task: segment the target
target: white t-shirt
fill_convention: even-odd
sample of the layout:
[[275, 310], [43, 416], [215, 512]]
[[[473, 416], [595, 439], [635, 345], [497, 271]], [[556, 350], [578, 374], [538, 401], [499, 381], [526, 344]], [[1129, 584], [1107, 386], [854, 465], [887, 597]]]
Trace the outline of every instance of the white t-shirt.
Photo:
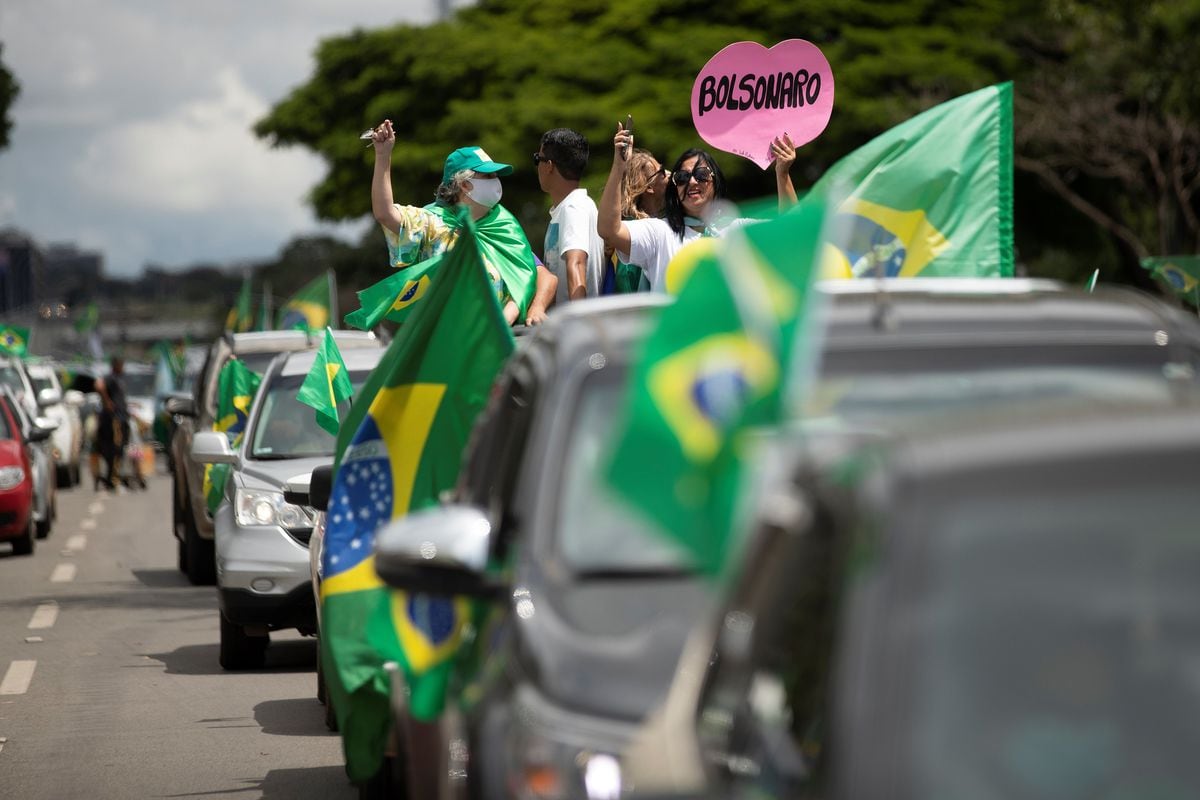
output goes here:
[[[702, 237], [700, 232], [690, 227], [685, 227], [682, 239], [672, 230], [666, 220], [660, 217], [635, 220], [628, 220], [623, 223], [628, 229], [630, 237], [630, 253], [618, 253], [626, 263], [640, 265], [650, 284], [651, 291], [666, 292], [665, 278], [668, 264], [684, 246]], [[722, 236], [738, 227], [760, 221], [753, 218], [736, 218], [723, 225], [718, 234]]]
[[544, 259], [546, 267], [558, 278], [556, 303], [561, 304], [569, 301], [566, 265], [563, 255], [571, 250], [581, 250], [587, 254], [587, 265], [585, 273], [585, 282], [587, 297], [599, 297], [604, 267], [604, 246], [597, 229], [597, 207], [582, 187], [569, 193], [560, 203], [550, 209], [550, 223], [546, 231]]

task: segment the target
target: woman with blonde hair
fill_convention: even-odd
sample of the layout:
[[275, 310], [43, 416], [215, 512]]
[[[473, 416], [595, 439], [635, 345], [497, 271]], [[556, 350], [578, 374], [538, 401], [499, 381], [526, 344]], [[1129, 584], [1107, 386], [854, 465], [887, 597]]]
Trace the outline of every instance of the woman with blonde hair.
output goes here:
[[[665, 193], [669, 186], [670, 172], [647, 150], [635, 147], [629, 158], [629, 167], [622, 177], [620, 186], [621, 220], [631, 220], [662, 217], [665, 201]], [[624, 263], [610, 246], [605, 248], [609, 266], [606, 284], [611, 281], [611, 293], [629, 293], [650, 290], [650, 284], [640, 266]]]

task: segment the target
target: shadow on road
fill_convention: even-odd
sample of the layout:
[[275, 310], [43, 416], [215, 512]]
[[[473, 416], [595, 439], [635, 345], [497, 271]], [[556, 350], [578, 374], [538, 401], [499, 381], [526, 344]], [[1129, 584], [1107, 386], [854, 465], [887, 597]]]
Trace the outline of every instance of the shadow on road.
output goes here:
[[[209, 644], [186, 645], [167, 653], [148, 653], [143, 655], [162, 662], [168, 674], [193, 675], [215, 675], [220, 674], [237, 675], [243, 673], [226, 671], [219, 664], [219, 645], [214, 642]], [[272, 642], [267, 651], [265, 667], [247, 674], [306, 672], [316, 670], [317, 644], [315, 639]]]
[[295, 800], [295, 798], [321, 798], [325, 800], [332, 798], [358, 798], [357, 789], [350, 783], [342, 766], [325, 766], [308, 768], [271, 770], [265, 776], [260, 787], [263, 800]]
[[192, 588], [190, 582], [178, 569], [170, 568], [163, 568], [159, 569], [133, 569], [132, 573], [136, 579], [146, 587], [157, 588]]
[[315, 699], [315, 686], [313, 696], [264, 701], [254, 706], [254, 716], [264, 734], [286, 736], [337, 736], [338, 734], [330, 732], [324, 723], [324, 707]]

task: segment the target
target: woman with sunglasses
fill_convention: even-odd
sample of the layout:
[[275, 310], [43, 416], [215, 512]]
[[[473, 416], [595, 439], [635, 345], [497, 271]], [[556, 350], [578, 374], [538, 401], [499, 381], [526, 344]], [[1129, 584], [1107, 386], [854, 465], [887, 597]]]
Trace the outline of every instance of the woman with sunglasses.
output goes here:
[[[619, 124], [614, 140], [614, 161], [598, 210], [598, 232], [607, 245], [613, 247], [621, 261], [641, 266], [653, 291], [665, 291], [667, 265], [684, 245], [705, 236], [720, 236], [736, 226], [755, 221], [751, 219], [721, 217], [719, 212], [725, 189], [724, 175], [710, 153], [698, 148], [689, 149], [678, 158], [671, 172], [671, 186], [665, 193], [663, 218], [621, 220], [620, 187], [628, 170], [633, 146], [633, 135]], [[771, 144], [777, 160], [777, 183], [781, 208], [794, 201], [795, 195], [788, 172], [795, 157], [795, 151], [785, 133]]]

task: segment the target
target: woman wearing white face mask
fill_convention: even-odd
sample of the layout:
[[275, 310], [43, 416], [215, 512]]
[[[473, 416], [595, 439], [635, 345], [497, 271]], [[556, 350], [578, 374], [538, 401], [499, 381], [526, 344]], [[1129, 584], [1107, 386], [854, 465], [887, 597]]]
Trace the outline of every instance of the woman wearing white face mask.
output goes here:
[[458, 148], [446, 157], [442, 180], [435, 193], [435, 202], [422, 207], [396, 204], [393, 199], [390, 170], [395, 134], [391, 121], [386, 120], [374, 130], [372, 140], [376, 153], [372, 187], [372, 205], [374, 216], [383, 227], [389, 251], [389, 262], [394, 268], [403, 269], [443, 253], [452, 246], [460, 231], [455, 206], [465, 205], [475, 223], [481, 253], [508, 321], [540, 322], [545, 316], [545, 308], [554, 297], [557, 282], [553, 275], [538, 265], [522, 229], [513, 215], [501, 206], [502, 188], [500, 177], [512, 174], [512, 166], [493, 161], [482, 148], [475, 146]]

